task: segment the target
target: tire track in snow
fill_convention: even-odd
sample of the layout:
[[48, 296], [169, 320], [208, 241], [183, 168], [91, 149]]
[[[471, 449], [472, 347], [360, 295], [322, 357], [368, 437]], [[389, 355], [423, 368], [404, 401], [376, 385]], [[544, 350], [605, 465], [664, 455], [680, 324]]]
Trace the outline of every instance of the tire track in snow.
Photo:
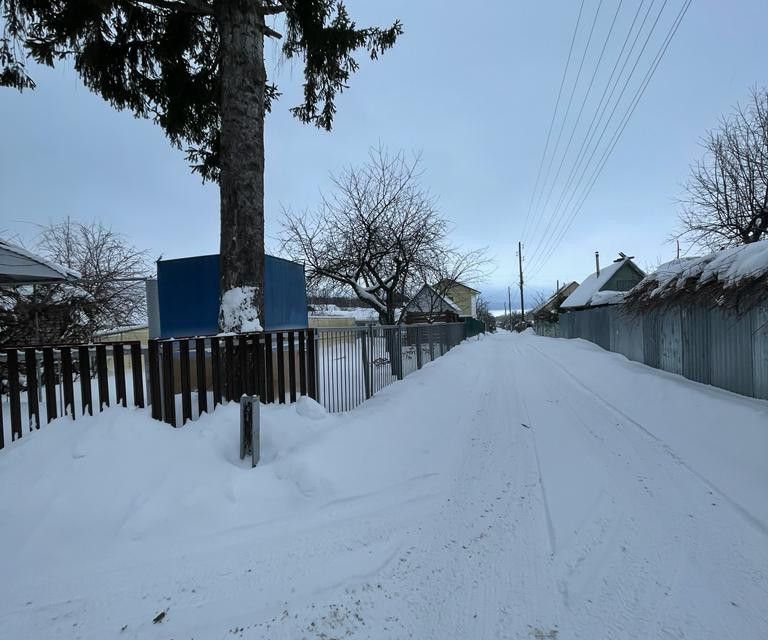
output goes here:
[[[743, 539], [746, 534], [763, 535], [760, 530], [740, 528], [741, 514], [729, 516], [712, 511], [708, 497], [714, 492], [702, 490], [700, 476], [681, 463], [662, 443], [638, 423], [607, 403], [566, 369], [528, 342], [529, 354], [536, 353], [543, 366], [539, 370], [528, 356], [529, 369], [542, 376], [541, 380], [526, 378], [531, 394], [542, 387], [568, 405], [575, 422], [589, 437], [592, 449], [599, 453], [616, 485], [607, 488], [621, 502], [608, 504], [608, 531], [601, 541], [585, 530], [578, 535], [591, 559], [582, 562], [588, 573], [576, 567], [576, 574], [568, 573], [571, 561], [580, 562], [579, 555], [558, 551], [557, 563], [564, 572], [564, 585], [583, 590], [569, 620], [579, 638], [579, 629], [589, 638], [707, 637], [718, 638], [752, 637], [755, 629], [766, 628], [766, 616], [758, 604], [768, 585], [760, 553], [755, 553]], [[711, 602], [712, 609], [689, 598], [690, 590]], [[551, 365], [555, 365], [563, 384], [552, 377]], [[573, 583], [580, 573], [588, 583]], [[593, 635], [602, 624], [606, 635]], [[570, 385], [579, 391], [577, 395], [567, 392]], [[615, 417], [632, 429], [623, 430]], [[622, 516], [622, 506], [630, 509]]]
[[764, 535], [768, 537], [768, 525], [707, 478], [687, 464], [682, 457], [673, 450], [669, 445], [639, 422], [635, 420], [591, 388], [585, 384], [563, 365], [533, 345], [529, 347], [549, 361], [569, 377], [575, 384], [602, 404], [626, 422], [638, 429], [654, 442], [678, 464], [702, 482], [710, 489], [716, 493], [754, 527]]
[[[551, 556], [556, 553], [556, 539], [551, 510], [542, 475], [542, 467], [537, 445], [535, 429], [531, 428], [531, 417], [526, 403], [524, 397], [520, 392], [520, 386], [516, 375], [514, 381], [512, 385], [519, 405], [522, 411], [525, 422], [528, 426], [533, 447], [534, 454], [536, 462], [538, 477], [538, 483], [540, 487], [543, 503], [547, 528], [548, 538]], [[515, 346], [514, 350], [518, 355], [522, 354], [521, 350]]]

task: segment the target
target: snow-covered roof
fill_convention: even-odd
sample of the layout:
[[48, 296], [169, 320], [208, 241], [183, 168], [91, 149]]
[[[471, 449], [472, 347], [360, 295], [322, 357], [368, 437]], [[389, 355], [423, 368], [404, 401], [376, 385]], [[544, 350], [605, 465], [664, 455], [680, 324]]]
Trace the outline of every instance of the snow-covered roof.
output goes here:
[[578, 288], [568, 296], [561, 306], [561, 308], [577, 308], [600, 304], [614, 304], [623, 300], [623, 292], [609, 292], [615, 294], [622, 294], [620, 300], [617, 295], [609, 296], [595, 296], [599, 293], [610, 293], [600, 291], [621, 267], [628, 263], [634, 265], [629, 258], [623, 258], [612, 263], [603, 268], [601, 268], [599, 274], [594, 273], [584, 280]]
[[579, 285], [575, 282], [574, 282], [564, 284], [548, 298], [540, 303], [530, 312], [534, 315], [550, 307], [557, 307], [558, 300], [562, 303]]
[[68, 280], [75, 280], [80, 278], [80, 274], [76, 271], [49, 261], [21, 247], [0, 239], [0, 283], [13, 284]]
[[[733, 303], [738, 303], [738, 292], [748, 293], [750, 297], [761, 296], [764, 300], [768, 294], [768, 239], [758, 242], [729, 248], [700, 257], [689, 257], [673, 260], [662, 265], [653, 273], [646, 276], [627, 298], [633, 304], [653, 304], [657, 301], [664, 301], [682, 296], [690, 296], [694, 299], [703, 298], [705, 288], [710, 291], [707, 302], [726, 305], [728, 297], [734, 297]], [[746, 287], [750, 288], [749, 292], [742, 291]]]
[[[461, 309], [451, 298], [444, 294], [440, 294], [434, 287], [425, 284], [409, 302], [404, 309], [407, 311], [415, 311], [428, 312], [437, 310], [434, 303], [442, 300], [451, 309], [457, 313], [462, 313]], [[423, 300], [425, 294], [428, 295], [428, 300]], [[421, 303], [425, 302], [427, 306], [426, 307]]]
[[314, 304], [310, 315], [316, 317], [350, 317], [362, 321], [378, 321], [379, 317], [379, 311], [370, 307], [342, 307], [332, 304]]

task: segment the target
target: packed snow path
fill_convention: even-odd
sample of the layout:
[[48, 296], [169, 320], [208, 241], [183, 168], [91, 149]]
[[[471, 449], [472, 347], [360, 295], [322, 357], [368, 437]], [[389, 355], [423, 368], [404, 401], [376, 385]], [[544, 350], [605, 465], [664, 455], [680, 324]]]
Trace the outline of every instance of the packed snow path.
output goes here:
[[264, 410], [264, 464], [253, 472], [236, 461], [237, 414], [233, 407], [176, 432], [146, 419], [141, 413], [113, 410], [83, 423], [59, 423], [0, 454], [0, 636], [4, 638], [450, 638], [619, 639], [628, 638], [755, 639], [768, 637], [768, 403], [740, 397], [635, 364], [583, 342], [501, 334], [465, 344], [346, 416], [324, 416], [309, 404]]

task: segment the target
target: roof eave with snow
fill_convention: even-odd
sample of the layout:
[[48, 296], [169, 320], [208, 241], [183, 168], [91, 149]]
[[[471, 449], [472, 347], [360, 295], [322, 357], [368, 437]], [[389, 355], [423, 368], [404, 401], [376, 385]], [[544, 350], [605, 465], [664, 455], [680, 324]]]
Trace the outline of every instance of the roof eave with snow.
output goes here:
[[21, 247], [0, 239], [0, 284], [17, 286], [21, 285], [38, 283], [72, 281], [80, 279], [80, 275], [77, 271], [49, 261]]

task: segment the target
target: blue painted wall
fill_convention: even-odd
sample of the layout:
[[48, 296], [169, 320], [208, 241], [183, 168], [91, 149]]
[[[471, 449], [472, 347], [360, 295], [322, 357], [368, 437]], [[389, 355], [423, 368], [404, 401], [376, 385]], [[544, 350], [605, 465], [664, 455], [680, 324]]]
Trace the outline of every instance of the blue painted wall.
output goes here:
[[[160, 335], [165, 338], [212, 334], [218, 333], [219, 277], [219, 255], [157, 261], [158, 301], [160, 316]], [[265, 330], [305, 328], [307, 324], [306, 284], [303, 265], [297, 263], [267, 255], [265, 259], [265, 317], [262, 323]]]

